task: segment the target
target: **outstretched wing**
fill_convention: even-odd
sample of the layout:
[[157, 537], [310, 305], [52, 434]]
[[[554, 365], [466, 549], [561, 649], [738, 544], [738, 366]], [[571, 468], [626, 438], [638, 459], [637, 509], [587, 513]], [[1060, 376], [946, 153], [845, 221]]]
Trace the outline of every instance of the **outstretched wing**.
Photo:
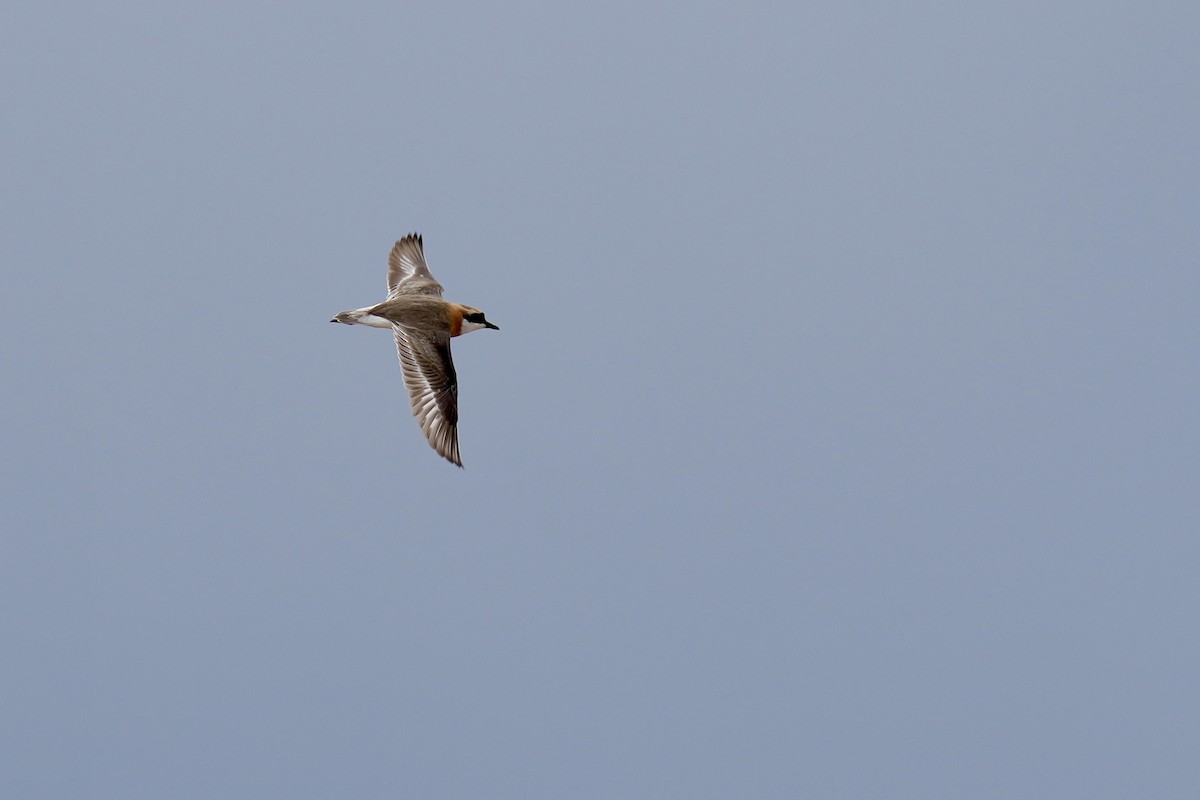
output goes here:
[[434, 335], [415, 332], [394, 323], [393, 330], [399, 359], [414, 415], [431, 446], [441, 455], [458, 466], [462, 467], [457, 436], [457, 378], [450, 351], [450, 338], [448, 334]]
[[441, 297], [444, 289], [431, 275], [424, 258], [422, 236], [413, 233], [396, 242], [389, 256], [388, 285], [388, 299], [407, 294], [423, 294]]

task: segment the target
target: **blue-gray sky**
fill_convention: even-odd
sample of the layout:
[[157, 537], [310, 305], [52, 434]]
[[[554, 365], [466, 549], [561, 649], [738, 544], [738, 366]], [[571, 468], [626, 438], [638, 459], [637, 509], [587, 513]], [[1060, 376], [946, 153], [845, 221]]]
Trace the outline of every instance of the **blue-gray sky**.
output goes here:
[[[0, 322], [2, 422], [0, 772], [12, 798], [845, 798], [1196, 797], [1200, 789], [1199, 511], [1200, 111], [1200, 13], [1194, 3], [532, 3], [171, 4], [10, 3], [0, 25], [0, 246], [7, 306]], [[332, 312], [382, 300], [387, 250], [410, 229], [424, 233], [429, 263], [452, 299], [483, 308], [503, 329], [456, 340], [464, 471], [437, 458], [411, 419], [390, 335], [328, 324]]]

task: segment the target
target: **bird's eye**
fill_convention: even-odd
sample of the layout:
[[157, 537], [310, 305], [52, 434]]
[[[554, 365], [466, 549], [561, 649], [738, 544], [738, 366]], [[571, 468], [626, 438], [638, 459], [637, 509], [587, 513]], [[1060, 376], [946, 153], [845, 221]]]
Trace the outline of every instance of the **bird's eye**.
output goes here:
[[484, 321], [484, 317], [483, 313], [479, 312], [475, 312], [464, 315], [464, 319], [471, 322], [476, 323], [481, 323]]

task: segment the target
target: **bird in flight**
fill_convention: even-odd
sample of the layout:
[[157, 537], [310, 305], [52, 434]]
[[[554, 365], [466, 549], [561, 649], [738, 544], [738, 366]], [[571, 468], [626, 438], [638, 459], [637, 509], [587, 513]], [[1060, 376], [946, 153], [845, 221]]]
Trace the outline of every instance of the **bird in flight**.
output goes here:
[[451, 355], [450, 338], [485, 328], [500, 330], [478, 309], [442, 299], [443, 288], [430, 273], [424, 257], [422, 236], [412, 233], [397, 242], [389, 255], [388, 298], [378, 305], [342, 311], [330, 321], [350, 325], [360, 324], [392, 330], [413, 413], [431, 446], [442, 456], [462, 468], [457, 433], [457, 378]]

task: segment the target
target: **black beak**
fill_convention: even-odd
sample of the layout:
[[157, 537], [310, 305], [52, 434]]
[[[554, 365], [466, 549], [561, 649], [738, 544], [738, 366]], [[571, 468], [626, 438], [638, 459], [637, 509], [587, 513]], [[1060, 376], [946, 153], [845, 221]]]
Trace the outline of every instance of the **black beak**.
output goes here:
[[485, 320], [483, 323], [485, 327], [496, 330], [500, 330], [498, 326], [492, 323]]

